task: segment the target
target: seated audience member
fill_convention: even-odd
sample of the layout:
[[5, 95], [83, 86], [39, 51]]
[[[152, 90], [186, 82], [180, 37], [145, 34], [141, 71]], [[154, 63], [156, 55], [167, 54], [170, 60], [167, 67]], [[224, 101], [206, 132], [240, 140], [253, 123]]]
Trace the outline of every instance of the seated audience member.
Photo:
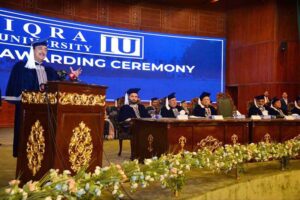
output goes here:
[[217, 113], [216, 109], [211, 105], [210, 95], [211, 94], [207, 92], [203, 92], [198, 100], [198, 105], [196, 105], [193, 111], [193, 115], [203, 117], [210, 117], [212, 115], [216, 115]]
[[300, 94], [296, 99], [294, 103], [294, 107], [291, 111], [292, 114], [296, 114], [300, 115]]
[[187, 100], [182, 100], [184, 101], [181, 101], [180, 107], [181, 105], [187, 115], [191, 114], [190, 113], [189, 108], [188, 110], [188, 105], [186, 101]]
[[181, 106], [177, 105], [177, 101], [176, 98], [175, 93], [172, 93], [166, 97], [165, 102], [165, 107], [164, 105], [161, 109], [161, 116], [167, 118], [175, 118], [179, 115], [181, 110], [183, 110], [183, 108]]
[[125, 99], [124, 105], [120, 108], [118, 119], [119, 122], [128, 121], [133, 118], [150, 118], [150, 116], [147, 111], [145, 107], [141, 104], [139, 104], [138, 93], [140, 89], [138, 88], [131, 88], [133, 89], [129, 89], [126, 94]]
[[265, 104], [268, 105], [270, 104], [269, 96], [269, 92], [267, 90], [266, 92], [265, 90], [264, 95]]
[[281, 103], [281, 108], [284, 114], [287, 115], [288, 113], [288, 96], [286, 92], [283, 92], [282, 97], [281, 101], [280, 99]]
[[152, 116], [159, 115], [160, 111], [160, 103], [158, 98], [157, 97], [151, 98], [150, 104], [151, 105], [146, 108], [147, 109], [149, 114]]
[[254, 105], [253, 105], [249, 108], [248, 115], [250, 118], [253, 115], [265, 115], [263, 114], [267, 115], [268, 113], [268, 112], [265, 107], [264, 104], [265, 106], [265, 100], [264, 95], [258, 95], [260, 96], [256, 96], [254, 100]]
[[281, 109], [281, 103], [280, 99], [279, 99], [276, 97], [274, 97], [271, 102], [271, 105], [268, 111], [270, 116], [271, 115], [278, 117], [276, 118], [283, 118], [285, 116], [282, 110]]

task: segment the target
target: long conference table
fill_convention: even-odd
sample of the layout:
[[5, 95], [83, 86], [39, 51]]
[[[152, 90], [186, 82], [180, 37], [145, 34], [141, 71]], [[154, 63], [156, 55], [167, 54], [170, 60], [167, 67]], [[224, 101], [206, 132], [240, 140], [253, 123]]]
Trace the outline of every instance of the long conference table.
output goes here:
[[213, 150], [225, 144], [232, 144], [241, 143], [239, 144], [257, 143], [262, 141], [267, 142], [282, 142], [296, 137], [300, 137], [300, 120], [271, 119], [269, 120], [264, 119], [260, 120], [242, 119], [226, 119], [222, 120], [202, 119], [196, 119], [180, 120], [168, 118], [163, 118], [161, 119], [135, 119], [132, 127], [133, 157], [142, 161], [146, 158], [150, 158], [154, 156], [159, 156], [166, 153], [177, 153], [183, 150], [194, 151], [205, 147]]

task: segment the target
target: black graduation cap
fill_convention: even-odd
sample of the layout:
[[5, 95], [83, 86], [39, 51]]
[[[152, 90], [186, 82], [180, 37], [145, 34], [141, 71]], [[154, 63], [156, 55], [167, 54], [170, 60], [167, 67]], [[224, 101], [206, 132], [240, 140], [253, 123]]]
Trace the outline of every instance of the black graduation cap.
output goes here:
[[151, 101], [154, 101], [159, 99], [157, 97], [153, 97], [152, 99], [151, 97]]
[[259, 95], [254, 97], [256, 98], [254, 99], [259, 100], [264, 99], [264, 95]]
[[167, 96], [168, 100], [175, 98], [176, 98], [175, 94], [177, 93], [174, 92], [172, 93]]
[[275, 98], [272, 98], [271, 102], [273, 106], [277, 101], [279, 101], [281, 100], [276, 97], [274, 97]]
[[185, 103], [186, 101], [187, 100], [182, 100], [181, 103]]
[[206, 92], [202, 92], [201, 96], [200, 94], [200, 98], [202, 101], [204, 97], [210, 97], [210, 93]]
[[300, 94], [298, 97], [297, 95], [296, 101], [299, 101], [300, 99]]
[[140, 88], [132, 88], [128, 89], [126, 93], [129, 95], [133, 93], [138, 93], [140, 90]]
[[43, 38], [42, 40], [41, 38], [39, 39], [34, 41], [33, 40], [31, 44], [33, 47], [34, 48], [37, 46], [47, 46], [47, 39]]

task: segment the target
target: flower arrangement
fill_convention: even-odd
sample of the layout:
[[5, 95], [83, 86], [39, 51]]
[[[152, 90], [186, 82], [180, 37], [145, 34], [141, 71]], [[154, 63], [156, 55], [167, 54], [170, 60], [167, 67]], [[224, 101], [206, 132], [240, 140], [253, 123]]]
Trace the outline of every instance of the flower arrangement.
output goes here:
[[94, 172], [86, 172], [86, 167], [82, 168], [75, 176], [71, 176], [70, 171], [66, 170], [61, 173], [57, 170], [51, 169], [40, 181], [29, 181], [20, 188], [20, 180], [14, 180], [10, 181], [8, 186], [0, 190], [0, 199], [38, 199], [43, 198], [48, 200], [53, 199], [96, 199], [100, 198], [104, 191], [109, 192], [114, 198], [119, 199], [124, 197], [124, 193], [123, 184], [129, 183], [131, 192], [133, 192], [140, 188], [144, 188], [155, 182], [160, 183], [162, 188], [168, 188], [177, 196], [184, 186], [186, 181], [186, 173], [193, 169], [200, 169], [205, 168], [220, 173], [220, 172], [227, 173], [234, 169], [242, 168], [242, 164], [250, 161], [263, 162], [273, 160], [280, 160], [282, 166], [287, 164], [288, 159], [298, 156], [300, 149], [300, 140], [292, 139], [282, 143], [266, 143], [262, 142], [257, 144], [240, 145], [242, 144], [227, 145], [218, 148], [212, 152], [208, 148], [200, 149], [196, 152], [183, 151], [175, 155], [169, 154], [144, 160], [144, 165], [139, 164], [137, 160], [131, 161], [124, 161], [121, 165], [113, 164], [103, 168], [97, 167]]

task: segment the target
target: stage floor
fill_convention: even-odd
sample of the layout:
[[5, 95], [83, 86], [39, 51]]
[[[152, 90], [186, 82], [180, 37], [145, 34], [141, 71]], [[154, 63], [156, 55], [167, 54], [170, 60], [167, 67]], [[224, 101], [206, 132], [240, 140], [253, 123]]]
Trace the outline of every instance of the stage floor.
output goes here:
[[[214, 174], [210, 171], [204, 170], [193, 170], [188, 173], [187, 182], [178, 198], [174, 197], [170, 190], [166, 189], [162, 189], [158, 183], [144, 189], [139, 189], [136, 193], [130, 194], [128, 184], [125, 184], [125, 188], [130, 196], [125, 199], [194, 199], [205, 200], [240, 199], [255, 200], [260, 199], [269, 200], [293, 200], [300, 199], [300, 160], [291, 160], [289, 167], [286, 171], [281, 171], [280, 166], [278, 161], [267, 162], [263, 163], [249, 163], [245, 165], [245, 171], [237, 181], [233, 173], [227, 174]], [[0, 159], [0, 187], [6, 186], [9, 180], [14, 179], [15, 173], [16, 159], [12, 157], [12, 129], [6, 129], [2, 128], [0, 131]], [[118, 140], [104, 141], [104, 147], [103, 166], [108, 165], [109, 162], [120, 163], [130, 158], [129, 141], [124, 141], [123, 148], [123, 154], [121, 157], [117, 156], [118, 148]], [[113, 199], [105, 195], [102, 199]]]

